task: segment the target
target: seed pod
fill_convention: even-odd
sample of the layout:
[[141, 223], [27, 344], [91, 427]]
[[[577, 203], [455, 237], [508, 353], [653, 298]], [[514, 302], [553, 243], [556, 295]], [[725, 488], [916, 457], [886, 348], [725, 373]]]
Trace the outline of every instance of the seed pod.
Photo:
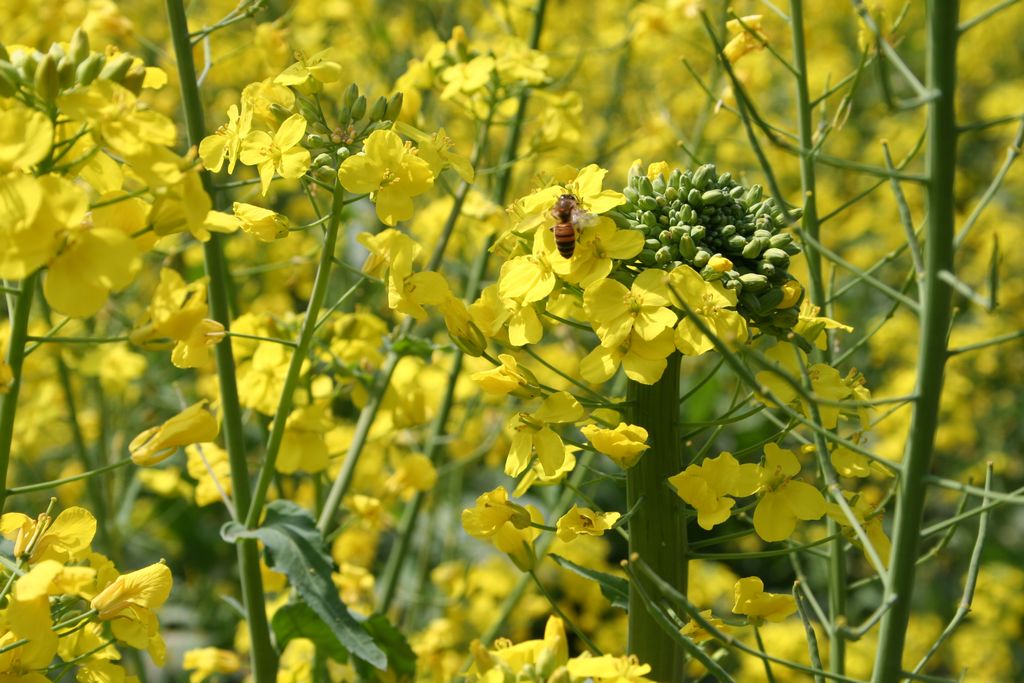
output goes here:
[[84, 61], [90, 55], [90, 47], [87, 33], [79, 26], [74, 32], [71, 39], [69, 56], [76, 67]]
[[358, 95], [351, 107], [351, 119], [354, 121], [358, 121], [362, 118], [366, 111], [367, 105], [367, 101], [364, 95]]
[[404, 96], [402, 92], [399, 92], [394, 94], [388, 102], [384, 118], [393, 121], [397, 120], [401, 113], [402, 107], [404, 100]]
[[34, 88], [36, 93], [40, 98], [44, 102], [50, 105], [54, 104], [59, 90], [59, 77], [57, 71], [57, 62], [52, 54], [48, 54], [43, 57], [35, 71], [34, 78]]
[[757, 293], [767, 290], [770, 284], [767, 277], [763, 275], [754, 273], [746, 273], [739, 276], [739, 280], [742, 284], [745, 292], [750, 292]]
[[99, 53], [92, 53], [76, 67], [75, 79], [78, 84], [82, 86], [89, 86], [98, 76], [105, 64], [105, 57]]
[[368, 118], [372, 122], [382, 121], [386, 112], [388, 103], [386, 98], [381, 95], [370, 108]]
[[132, 64], [134, 59], [132, 55], [128, 53], [122, 53], [108, 61], [99, 74], [99, 79], [120, 83], [124, 78]]

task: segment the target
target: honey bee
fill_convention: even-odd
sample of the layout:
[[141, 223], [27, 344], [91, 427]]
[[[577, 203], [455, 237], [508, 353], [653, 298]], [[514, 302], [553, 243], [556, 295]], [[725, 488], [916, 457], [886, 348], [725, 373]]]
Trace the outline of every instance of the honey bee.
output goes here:
[[593, 221], [594, 216], [586, 212], [579, 204], [578, 198], [573, 194], [566, 193], [560, 196], [551, 210], [551, 215], [559, 222], [551, 228], [553, 233], [558, 251], [563, 258], [568, 259], [572, 257], [574, 253], [577, 239], [581, 230]]

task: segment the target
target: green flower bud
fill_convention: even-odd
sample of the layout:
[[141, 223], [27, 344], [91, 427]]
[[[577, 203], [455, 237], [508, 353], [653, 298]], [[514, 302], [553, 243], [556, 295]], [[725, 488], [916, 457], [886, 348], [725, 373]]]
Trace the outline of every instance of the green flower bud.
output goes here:
[[58, 80], [61, 88], [69, 88], [73, 86], [75, 82], [75, 64], [70, 56], [65, 55], [58, 63], [57, 71], [58, 73]]
[[727, 239], [725, 243], [729, 249], [734, 252], [741, 251], [747, 244], [747, 239], [740, 235], [733, 235]]
[[719, 232], [721, 237], [730, 237], [736, 234], [736, 225], [730, 224], [723, 227]]
[[760, 302], [757, 295], [748, 290], [744, 284], [744, 288], [741, 292], [738, 297], [740, 305], [750, 310], [755, 314], [761, 314]]
[[668, 184], [671, 188], [678, 190], [680, 186], [680, 182], [683, 174], [678, 168], [673, 170], [669, 177]]
[[334, 158], [330, 153], [324, 152], [317, 155], [311, 162], [312, 167], [317, 168], [333, 164]]
[[740, 202], [746, 191], [744, 187], [738, 185], [731, 188], [728, 192], [729, 197]]
[[696, 225], [691, 228], [690, 233], [691, 236], [695, 242], [700, 242], [704, 240], [706, 236], [706, 227], [703, 225]]
[[769, 237], [769, 247], [778, 248], [782, 249], [792, 243], [793, 239], [791, 234], [787, 233], [778, 233]]
[[649, 238], [645, 240], [645, 248], [647, 249], [656, 250], [663, 246], [660, 240], [655, 238]]
[[754, 273], [746, 273], [739, 276], [739, 280], [742, 285], [745, 292], [761, 292], [767, 290], [769, 286], [769, 282], [767, 277], [763, 275]]
[[650, 180], [645, 176], [640, 176], [638, 183], [638, 189], [641, 195], [648, 196], [654, 196], [654, 191], [653, 186]]
[[785, 294], [781, 288], [773, 288], [758, 296], [759, 304], [762, 312], [768, 312], [773, 310], [783, 301]]
[[0, 96], [5, 97], [13, 96], [18, 89], [19, 77], [17, 72], [12, 64], [5, 60], [0, 60]]
[[652, 266], [656, 265], [655, 251], [651, 249], [645, 249], [640, 252], [638, 259], [640, 263], [646, 266]]
[[626, 197], [629, 203], [636, 205], [639, 199], [639, 194], [635, 188], [628, 187], [623, 190], [623, 193]]
[[75, 79], [78, 84], [82, 86], [88, 86], [98, 77], [105, 64], [105, 57], [99, 53], [92, 53], [76, 67]]
[[704, 164], [694, 172], [692, 180], [692, 187], [702, 191], [707, 187], [709, 179], [717, 176], [716, 169], [714, 164]]
[[695, 257], [697, 252], [697, 248], [692, 238], [688, 235], [684, 235], [679, 239], [678, 243], [680, 255], [686, 260], [693, 260]]
[[120, 83], [124, 78], [132, 64], [134, 57], [128, 53], [121, 53], [106, 63], [100, 72], [99, 77], [102, 80], [108, 80], [113, 82]]
[[90, 53], [90, 46], [87, 33], [79, 26], [74, 32], [71, 39], [69, 56], [76, 67], [89, 57]]
[[648, 196], [641, 196], [638, 203], [641, 208], [648, 211], [654, 211], [659, 208], [658, 204], [655, 198], [652, 196], [646, 195]]
[[653, 228], [657, 226], [657, 221], [656, 217], [654, 213], [650, 211], [645, 211], [641, 216], [641, 223], [646, 226]]
[[679, 197], [679, 193], [676, 187], [669, 186], [665, 191], [664, 196], [667, 202], [676, 202]]
[[367, 105], [367, 101], [364, 95], [359, 95], [353, 103], [351, 107], [351, 119], [355, 121], [361, 120], [366, 111]]
[[652, 182], [652, 187], [655, 193], [659, 194], [663, 194], [666, 189], [666, 183], [664, 178], [660, 173]]
[[689, 231], [683, 226], [679, 225], [675, 225], [669, 229], [670, 234], [674, 242], [678, 242], [682, 237], [689, 235]]
[[0, 61], [5, 61], [10, 62], [10, 55], [5, 46], [0, 42]]
[[774, 265], [763, 261], [758, 264], [758, 272], [768, 277], [773, 277], [776, 273], [776, 269]]
[[703, 248], [698, 248], [698, 249], [693, 259], [693, 264], [695, 268], [700, 269], [704, 267], [711, 260], [712, 253]]
[[32, 83], [34, 80], [35, 71], [38, 65], [40, 57], [37, 53], [26, 54], [24, 51], [13, 56], [12, 62], [17, 69], [20, 76], [20, 80], [25, 83]]
[[741, 253], [744, 258], [751, 259], [756, 259], [765, 247], [765, 242], [760, 238], [755, 237], [750, 240], [743, 248]]
[[790, 260], [789, 255], [781, 249], [775, 248], [768, 248], [761, 255], [765, 261], [777, 267], [782, 268], [788, 267]]
[[359, 95], [359, 91], [358, 87], [355, 83], [351, 83], [345, 90], [342, 97], [343, 106], [350, 108], [352, 107]]
[[727, 195], [719, 189], [715, 189], [704, 192], [701, 197], [702, 203], [709, 206], [717, 206], [725, 203], [727, 199]]
[[275, 102], [270, 104], [268, 108], [272, 115], [280, 122], [282, 122], [295, 113], [289, 109], [280, 104]]
[[702, 207], [702, 193], [697, 187], [690, 189], [687, 195], [687, 203], [696, 209]]
[[323, 135], [316, 133], [311, 133], [305, 136], [305, 146], [311, 148], [319, 148], [327, 146], [328, 140]]
[[756, 184], [747, 189], [743, 196], [742, 203], [746, 206], [752, 208], [753, 206], [761, 201], [763, 189], [760, 185]]
[[732, 179], [732, 174], [729, 172], [723, 172], [717, 179], [717, 185], [720, 187], [724, 187], [731, 183]]
[[141, 91], [146, 74], [144, 65], [139, 64], [130, 68], [122, 81], [122, 86], [137, 96]]
[[687, 204], [682, 206], [680, 210], [680, 219], [683, 223], [692, 224], [696, 216], [694, 211], [692, 207]]
[[672, 249], [668, 246], [660, 247], [655, 254], [655, 260], [658, 265], [665, 265], [673, 259]]
[[385, 119], [393, 121], [397, 120], [401, 112], [404, 100], [404, 96], [402, 92], [398, 92], [393, 95], [388, 102], [385, 113], [384, 118]]
[[329, 182], [337, 178], [337, 169], [329, 165], [325, 165], [313, 169], [313, 175], [320, 180], [325, 182]]
[[380, 121], [383, 119], [386, 112], [388, 103], [386, 97], [380, 96], [370, 108], [368, 117], [370, 121]]
[[673, 236], [670, 230], [663, 230], [659, 233], [658, 238], [659, 242], [663, 245], [668, 245], [676, 241]]
[[52, 54], [48, 54], [43, 57], [35, 71], [34, 78], [34, 88], [36, 93], [42, 101], [50, 105], [54, 104], [59, 90], [59, 77], [57, 71], [57, 62]]
[[784, 329], [789, 329], [796, 325], [799, 320], [799, 312], [797, 308], [792, 307], [773, 312], [772, 323], [778, 327]]

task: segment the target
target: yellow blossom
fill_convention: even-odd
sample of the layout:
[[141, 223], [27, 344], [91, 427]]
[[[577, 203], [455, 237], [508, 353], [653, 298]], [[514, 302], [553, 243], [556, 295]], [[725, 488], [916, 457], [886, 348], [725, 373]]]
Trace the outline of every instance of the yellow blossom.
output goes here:
[[198, 153], [205, 167], [213, 173], [219, 172], [226, 160], [228, 165], [227, 172], [232, 174], [241, 151], [242, 142], [250, 132], [253, 113], [250, 101], [243, 97], [241, 110], [233, 103], [228, 109], [228, 123], [221, 125], [215, 133], [204, 138], [199, 144]]
[[734, 586], [734, 605], [732, 609], [733, 613], [749, 616], [752, 622], [768, 621], [773, 622], [782, 621], [796, 612], [797, 608], [795, 600], [792, 595], [765, 593], [763, 581], [755, 576], [740, 579]]
[[0, 519], [0, 532], [4, 537], [13, 542], [13, 555], [18, 557], [25, 553], [30, 542], [34, 543], [29, 561], [31, 565], [49, 560], [61, 562], [70, 562], [81, 559], [88, 553], [97, 527], [96, 518], [87, 510], [78, 506], [65, 509], [52, 521], [46, 514], [41, 514], [35, 521], [22, 513], [13, 512], [4, 514]]
[[216, 419], [205, 407], [206, 399], [190, 406], [161, 425], [147, 429], [135, 437], [129, 445], [132, 460], [136, 465], [149, 466], [156, 464], [174, 454], [178, 448], [189, 444], [212, 441], [220, 430]]
[[743, 17], [739, 20], [735, 19], [726, 22], [726, 28], [733, 36], [723, 49], [723, 54], [729, 62], [734, 63], [747, 54], [757, 50], [763, 49], [767, 38], [761, 30], [762, 26], [762, 15], [749, 15]]
[[389, 130], [378, 130], [370, 134], [364, 142], [363, 151], [344, 160], [338, 170], [338, 178], [345, 190], [358, 194], [371, 193], [378, 217], [386, 225], [393, 226], [398, 222], [411, 218], [414, 212], [412, 197], [424, 193], [432, 187], [434, 178], [429, 164], [410, 151], [397, 133]]
[[91, 608], [97, 610], [99, 620], [110, 622], [113, 634], [120, 640], [138, 649], [147, 649], [158, 665], [163, 663], [164, 648], [155, 611], [160, 608], [169, 596], [172, 584], [170, 568], [160, 562], [139, 570], [119, 576], [95, 596], [90, 603]]
[[535, 452], [546, 475], [551, 476], [561, 467], [565, 456], [564, 444], [561, 438], [550, 428], [549, 424], [573, 422], [582, 418], [584, 414], [583, 408], [573, 396], [566, 392], [558, 392], [547, 397], [539, 409], [531, 413], [517, 413], [510, 421], [510, 426], [514, 433], [505, 466], [505, 473], [512, 477], [518, 476], [528, 467]]
[[619, 345], [634, 331], [645, 341], [652, 341], [676, 323], [676, 314], [668, 308], [669, 300], [663, 271], [653, 269], [645, 271], [637, 277], [629, 289], [615, 280], [603, 279], [592, 284], [584, 291], [584, 310], [603, 346], [611, 348]]
[[587, 508], [582, 508], [574, 505], [557, 521], [557, 537], [564, 542], [570, 541], [581, 535], [601, 536], [606, 531], [612, 528], [621, 516], [619, 512], [609, 512], [599, 513]]
[[307, 122], [300, 114], [294, 114], [282, 123], [273, 137], [262, 131], [251, 131], [243, 140], [239, 158], [243, 164], [257, 166], [261, 181], [261, 194], [265, 196], [276, 171], [282, 178], [293, 179], [301, 177], [310, 166], [310, 152], [299, 145], [305, 133]]
[[726, 521], [735, 502], [732, 496], [739, 497], [749, 496], [756, 492], [760, 486], [760, 468], [754, 463], [740, 464], [729, 452], [722, 452], [718, 457], [705, 459], [700, 465], [690, 465], [683, 471], [668, 480], [682, 499], [698, 511], [698, 525], [706, 531]]
[[628, 469], [637, 463], [644, 452], [650, 447], [646, 442], [648, 438], [648, 431], [640, 426], [621, 422], [613, 429], [606, 429], [592, 424], [583, 426], [580, 431], [591, 443], [596, 450], [606, 455], [623, 469]]
[[614, 347], [598, 346], [580, 362], [580, 374], [589, 382], [599, 384], [611, 378], [621, 365], [627, 377], [641, 383], [651, 385], [658, 381], [666, 369], [668, 356], [675, 351], [671, 327], [650, 341], [643, 339], [634, 329], [625, 341]]
[[242, 230], [263, 242], [272, 242], [288, 235], [289, 221], [287, 217], [269, 209], [241, 202], [233, 202], [233, 213], [239, 219]]
[[[740, 314], [730, 307], [735, 307], [737, 300], [736, 292], [725, 288], [720, 282], [707, 282], [691, 267], [683, 265], [674, 269], [669, 275], [670, 290], [673, 303], [684, 310], [689, 307], [690, 311], [677, 325], [675, 339], [677, 348], [686, 355], [700, 355], [714, 348], [713, 342], [693, 321], [697, 316], [712, 334], [728, 346], [745, 342], [748, 334], [746, 322]], [[685, 301], [685, 307], [681, 305], [679, 300]]]
[[806, 482], [794, 479], [801, 469], [795, 453], [770, 442], [764, 448], [765, 464], [760, 469], [760, 486], [761, 496], [753, 515], [754, 529], [762, 539], [769, 542], [786, 540], [794, 531], [798, 520], [818, 520], [826, 513], [826, 503], [820, 491]]

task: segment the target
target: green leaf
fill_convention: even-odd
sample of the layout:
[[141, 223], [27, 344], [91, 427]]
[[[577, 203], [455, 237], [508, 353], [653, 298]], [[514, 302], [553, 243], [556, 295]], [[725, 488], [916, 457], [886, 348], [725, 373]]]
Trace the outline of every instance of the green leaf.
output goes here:
[[[415, 679], [417, 658], [402, 633], [381, 614], [375, 614], [366, 620], [363, 625], [374, 638], [375, 642], [384, 649], [387, 655], [389, 666], [389, 673], [395, 674], [395, 681], [411, 681]], [[358, 660], [354, 663], [356, 669], [362, 679], [377, 680], [375, 673], [364, 663]]]
[[556, 554], [548, 555], [559, 565], [575, 573], [598, 583], [602, 593], [612, 606], [628, 610], [628, 603], [629, 585], [626, 579], [577, 565], [569, 560]]
[[287, 500], [275, 500], [267, 505], [265, 519], [261, 527], [250, 530], [238, 522], [229, 522], [222, 527], [221, 534], [225, 540], [232, 543], [242, 538], [259, 539], [265, 546], [268, 566], [287, 575], [292, 586], [303, 600], [325, 623], [340, 643], [354, 656], [382, 670], [387, 668], [387, 656], [367, 631], [349, 611], [342, 601], [331, 579], [332, 561], [327, 553], [314, 521], [307, 511]]
[[343, 663], [348, 661], [348, 652], [340, 643], [326, 623], [305, 603], [296, 602], [284, 605], [275, 612], [271, 624], [278, 648], [283, 651], [286, 645], [295, 638], [307, 638], [315, 644], [317, 650], [337, 661]]

